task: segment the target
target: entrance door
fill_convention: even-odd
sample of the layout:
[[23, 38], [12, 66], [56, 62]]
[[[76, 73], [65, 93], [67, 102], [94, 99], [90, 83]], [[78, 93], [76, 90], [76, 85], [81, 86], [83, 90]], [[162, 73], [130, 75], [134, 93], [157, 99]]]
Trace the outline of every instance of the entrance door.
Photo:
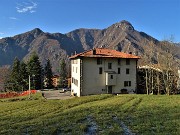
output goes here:
[[108, 86], [108, 94], [112, 94], [112, 86]]

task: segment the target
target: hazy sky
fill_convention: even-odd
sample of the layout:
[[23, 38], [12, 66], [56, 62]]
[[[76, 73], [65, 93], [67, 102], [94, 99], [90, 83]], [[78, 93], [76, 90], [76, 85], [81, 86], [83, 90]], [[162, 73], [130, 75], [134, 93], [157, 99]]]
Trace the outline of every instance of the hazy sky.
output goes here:
[[39, 28], [45, 32], [56, 33], [54, 32], [67, 33], [75, 29], [82, 28], [92, 28], [103, 29], [115, 23], [120, 21], [125, 20], [129, 21], [134, 27], [137, 31], [142, 31], [150, 35], [159, 40], [168, 39], [172, 34], [175, 42], [180, 42], [180, 0], [0, 0], [0, 38], [5, 37], [12, 36], [29, 31], [35, 28]]

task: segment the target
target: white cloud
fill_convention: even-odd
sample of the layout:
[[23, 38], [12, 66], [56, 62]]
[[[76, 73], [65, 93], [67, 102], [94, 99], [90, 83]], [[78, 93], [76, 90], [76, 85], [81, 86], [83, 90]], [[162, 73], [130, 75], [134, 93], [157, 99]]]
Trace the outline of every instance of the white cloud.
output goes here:
[[17, 20], [17, 18], [15, 17], [9, 17], [9, 19], [13, 20]]
[[37, 11], [33, 10], [31, 11], [29, 12], [32, 13], [36, 12]]
[[27, 13], [25, 12], [33, 13], [37, 11], [35, 10], [37, 7], [37, 3], [31, 1], [29, 2], [18, 3], [16, 9], [18, 13]]

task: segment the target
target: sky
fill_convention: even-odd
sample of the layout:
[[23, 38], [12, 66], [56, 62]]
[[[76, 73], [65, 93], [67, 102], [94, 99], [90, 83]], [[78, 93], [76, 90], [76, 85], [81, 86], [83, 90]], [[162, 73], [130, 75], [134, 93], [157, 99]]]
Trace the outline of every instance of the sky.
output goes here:
[[38, 28], [45, 32], [54, 33], [58, 32], [63, 34], [79, 28], [90, 28], [103, 29], [108, 27], [115, 23], [125, 20], [129, 21], [134, 27], [137, 31], [141, 31], [146, 33], [159, 40], [169, 40], [170, 38], [175, 42], [180, 42], [180, 0], [0, 0], [0, 38], [6, 37], [10, 37]]

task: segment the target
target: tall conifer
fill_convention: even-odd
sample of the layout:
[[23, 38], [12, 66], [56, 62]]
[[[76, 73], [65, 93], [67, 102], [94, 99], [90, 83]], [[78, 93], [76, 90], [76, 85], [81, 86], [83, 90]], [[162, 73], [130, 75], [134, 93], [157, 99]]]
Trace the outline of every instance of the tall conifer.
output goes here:
[[18, 58], [16, 57], [14, 60], [11, 73], [10, 75], [9, 82], [8, 80], [9, 85], [13, 86], [12, 87], [12, 90], [17, 91], [21, 91], [21, 87], [20, 82], [21, 82], [20, 73], [20, 62]]
[[52, 71], [52, 67], [50, 63], [50, 60], [48, 59], [44, 69], [44, 75], [45, 79], [44, 77], [45, 81], [45, 87], [49, 89], [52, 88], [53, 88], [53, 80], [52, 79], [53, 75]]
[[67, 75], [67, 71], [66, 64], [64, 59], [63, 58], [60, 62], [60, 87], [64, 87], [68, 84], [64, 83], [66, 82]]
[[28, 70], [31, 80], [31, 89], [35, 89], [37, 90], [42, 88], [42, 70], [41, 63], [40, 63], [38, 55], [35, 53], [34, 52], [31, 56], [29, 61], [28, 62], [27, 67], [28, 65]]
[[28, 83], [28, 78], [27, 65], [22, 61], [20, 64], [20, 76], [21, 80], [20, 84], [21, 84], [23, 90], [28, 90], [28, 85], [29, 81]]

